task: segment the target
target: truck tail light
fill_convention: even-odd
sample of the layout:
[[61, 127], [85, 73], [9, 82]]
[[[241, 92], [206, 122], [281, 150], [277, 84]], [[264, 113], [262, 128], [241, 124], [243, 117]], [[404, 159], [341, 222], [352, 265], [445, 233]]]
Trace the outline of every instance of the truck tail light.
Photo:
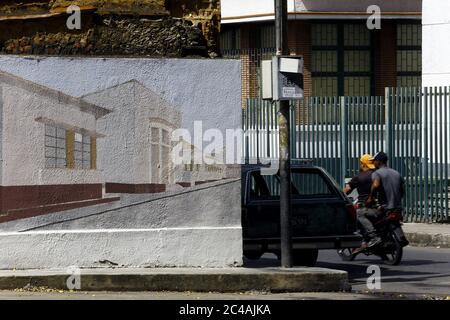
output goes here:
[[355, 206], [353, 204], [349, 204], [345, 206], [347, 207], [346, 208], [348, 216], [351, 220], [352, 222], [356, 222], [357, 220], [357, 214]]

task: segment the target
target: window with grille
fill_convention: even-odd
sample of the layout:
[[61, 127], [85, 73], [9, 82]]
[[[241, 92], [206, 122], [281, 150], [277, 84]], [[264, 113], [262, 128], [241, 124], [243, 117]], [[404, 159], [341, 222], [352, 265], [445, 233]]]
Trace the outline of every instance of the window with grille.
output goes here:
[[372, 94], [374, 81], [373, 79], [372, 56], [372, 36], [365, 24], [361, 23], [348, 24], [338, 23], [314, 23], [312, 26], [312, 68], [313, 96], [335, 96], [339, 95], [356, 96], [367, 96]]
[[240, 41], [241, 43], [240, 34], [240, 28], [232, 28], [228, 29], [225, 29], [221, 31], [220, 38], [220, 42], [221, 50], [227, 52], [231, 50], [238, 50], [241, 48]]
[[397, 26], [397, 87], [421, 87], [422, 56], [421, 44], [422, 42], [422, 28], [420, 24], [410, 23], [399, 23]]
[[275, 34], [275, 28], [273, 24], [269, 24], [271, 25], [261, 25], [258, 29], [256, 36], [257, 47], [266, 49], [269, 48], [274, 48], [276, 47]]
[[49, 125], [45, 125], [45, 168], [66, 168], [66, 130], [58, 127]]

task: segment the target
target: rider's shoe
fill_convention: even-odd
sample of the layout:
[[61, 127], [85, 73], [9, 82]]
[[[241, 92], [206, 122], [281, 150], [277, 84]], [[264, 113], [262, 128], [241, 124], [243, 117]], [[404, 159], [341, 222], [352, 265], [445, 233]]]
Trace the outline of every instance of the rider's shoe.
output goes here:
[[359, 253], [364, 250], [368, 247], [368, 244], [366, 242], [362, 242], [361, 246], [358, 248], [356, 248], [352, 250], [352, 254], [356, 254]]
[[373, 238], [372, 238], [369, 242], [367, 246], [369, 247], [367, 248], [371, 248], [381, 243], [382, 241], [383, 240], [379, 237], [375, 237]]

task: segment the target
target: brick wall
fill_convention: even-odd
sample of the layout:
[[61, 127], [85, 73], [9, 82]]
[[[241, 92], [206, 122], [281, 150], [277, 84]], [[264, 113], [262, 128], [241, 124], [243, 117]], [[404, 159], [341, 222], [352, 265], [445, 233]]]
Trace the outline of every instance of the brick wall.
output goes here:
[[304, 59], [304, 88], [305, 96], [311, 96], [312, 92], [312, 76], [311, 72], [312, 62], [311, 34], [311, 26], [309, 22], [305, 21], [295, 21], [290, 23], [289, 28], [288, 41], [290, 50], [290, 54], [298, 55], [302, 55]]
[[243, 25], [241, 28], [241, 53], [240, 57], [241, 61], [242, 92], [242, 107], [246, 107], [246, 99], [251, 98], [257, 98], [259, 95], [259, 88], [257, 76], [259, 64], [257, 59], [253, 51], [256, 46], [255, 39], [252, 35], [254, 34], [255, 30], [255, 26], [249, 25]]

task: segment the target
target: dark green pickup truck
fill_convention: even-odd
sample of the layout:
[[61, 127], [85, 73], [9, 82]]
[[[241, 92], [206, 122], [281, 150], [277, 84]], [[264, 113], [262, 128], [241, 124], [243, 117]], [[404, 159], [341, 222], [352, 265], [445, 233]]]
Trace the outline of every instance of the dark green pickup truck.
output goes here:
[[[361, 237], [357, 232], [357, 222], [356, 213], [352, 203], [343, 193], [337, 184], [324, 169], [306, 163], [304, 164], [291, 166], [292, 222], [293, 246], [293, 259], [295, 265], [312, 266], [316, 263], [319, 249], [335, 249], [359, 247], [361, 243]], [[242, 220], [244, 244], [244, 256], [249, 259], [258, 259], [266, 252], [275, 253], [280, 259], [280, 236], [279, 175], [265, 175], [261, 173], [262, 165], [247, 165], [242, 167]]]

